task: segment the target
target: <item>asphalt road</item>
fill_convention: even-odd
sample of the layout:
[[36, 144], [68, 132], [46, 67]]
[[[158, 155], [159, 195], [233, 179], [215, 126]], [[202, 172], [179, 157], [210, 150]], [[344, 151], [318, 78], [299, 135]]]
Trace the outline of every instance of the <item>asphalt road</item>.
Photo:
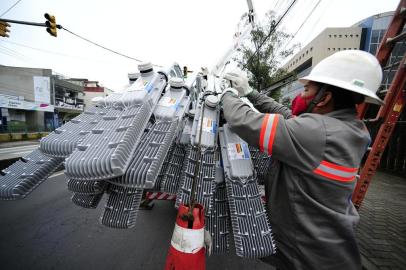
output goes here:
[[13, 159], [25, 156], [33, 151], [37, 148], [38, 148], [38, 144], [31, 144], [33, 145], [14, 146], [15, 147], [5, 148], [0, 148], [0, 161], [2, 160], [6, 160]]
[[[172, 202], [164, 201], [156, 202], [152, 211], [139, 211], [135, 229], [125, 230], [111, 229], [99, 224], [98, 221], [104, 201], [101, 202], [98, 209], [92, 210], [80, 208], [70, 201], [70, 194], [67, 190], [65, 180], [63, 175], [51, 177], [24, 200], [16, 201], [0, 201], [0, 269], [4, 270], [13, 269], [87, 269], [108, 270], [121, 269], [163, 269], [174, 225], [176, 212]], [[207, 269], [274, 269], [258, 260], [244, 259], [237, 257], [232, 249], [230, 254], [207, 257]]]

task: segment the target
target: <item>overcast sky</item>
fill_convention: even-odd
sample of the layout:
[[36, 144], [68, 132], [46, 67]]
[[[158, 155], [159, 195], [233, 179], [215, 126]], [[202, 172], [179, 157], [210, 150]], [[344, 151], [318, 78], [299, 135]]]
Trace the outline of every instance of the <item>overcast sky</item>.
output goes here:
[[[212, 67], [232, 42], [232, 37], [242, 14], [248, 10], [246, 0], [113, 0], [22, 0], [2, 18], [38, 22], [45, 22], [43, 14], [47, 12], [55, 16], [58, 24], [78, 34], [107, 47], [132, 57], [160, 65], [166, 65], [174, 61], [178, 62], [181, 66], [186, 65], [193, 70], [205, 66]], [[9, 38], [0, 38], [0, 65], [49, 68], [66, 76], [100, 81], [104, 85], [114, 90], [121, 90], [127, 82], [127, 73], [137, 70], [137, 62], [121, 57], [99, 48], [75, 37], [63, 30], [59, 30], [57, 39], [46, 33], [46, 28], [12, 24]], [[400, 0], [298, 0], [287, 17], [283, 21], [282, 28], [291, 33], [295, 33], [316, 4], [321, 1], [311, 16], [301, 29], [292, 43], [299, 42], [304, 46], [326, 27], [347, 27], [369, 16], [396, 9]], [[281, 15], [292, 0], [267, 1], [263, 0], [252, 0], [259, 18], [263, 18], [265, 12], [272, 9]], [[12, 6], [18, 0], [0, 0], [0, 15]]]

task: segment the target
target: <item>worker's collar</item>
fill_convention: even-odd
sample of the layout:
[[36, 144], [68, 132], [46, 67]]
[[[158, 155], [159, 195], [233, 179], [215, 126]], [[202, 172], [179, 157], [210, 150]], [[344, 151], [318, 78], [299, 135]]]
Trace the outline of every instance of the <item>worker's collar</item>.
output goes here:
[[345, 108], [347, 109], [342, 109], [333, 111], [326, 114], [324, 115], [331, 117], [339, 119], [347, 120], [350, 119], [356, 119], [357, 117], [357, 112], [355, 108]]

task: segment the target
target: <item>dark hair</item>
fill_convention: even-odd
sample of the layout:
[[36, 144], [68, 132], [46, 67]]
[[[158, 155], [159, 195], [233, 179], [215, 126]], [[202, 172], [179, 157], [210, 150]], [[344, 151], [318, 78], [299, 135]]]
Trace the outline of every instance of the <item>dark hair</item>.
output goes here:
[[345, 89], [334, 86], [328, 85], [326, 91], [330, 91], [332, 94], [334, 105], [334, 110], [337, 110], [349, 108], [355, 108], [355, 105], [360, 104], [364, 102], [365, 96]]

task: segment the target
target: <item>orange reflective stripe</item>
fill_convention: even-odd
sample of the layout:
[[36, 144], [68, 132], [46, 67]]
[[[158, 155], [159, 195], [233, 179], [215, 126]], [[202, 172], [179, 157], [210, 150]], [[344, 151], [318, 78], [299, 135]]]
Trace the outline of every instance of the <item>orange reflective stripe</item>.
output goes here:
[[321, 164], [323, 165], [334, 169], [343, 171], [348, 172], [355, 172], [359, 169], [357, 168], [351, 168], [338, 165], [325, 161], [322, 161]]
[[319, 169], [315, 169], [313, 172], [320, 175], [330, 179], [342, 182], [350, 182], [354, 180], [355, 178], [355, 176], [347, 177], [343, 177], [331, 174], [323, 171]]
[[275, 138], [277, 125], [278, 125], [279, 117], [279, 115], [275, 115], [274, 119], [273, 120], [271, 133], [269, 138], [268, 147], [268, 154], [270, 155], [272, 154], [273, 144]]
[[321, 162], [318, 167], [314, 170], [313, 171], [314, 173], [322, 176], [329, 179], [344, 182], [349, 182], [354, 180], [355, 178], [356, 173], [358, 169], [356, 168], [352, 168], [346, 167], [339, 165], [326, 161], [321, 161]]
[[264, 143], [265, 133], [269, 117], [269, 114], [265, 114], [262, 124], [260, 134], [260, 139], [259, 143], [260, 151], [263, 152], [264, 152], [264, 145], [263, 147]]
[[265, 114], [262, 124], [260, 134], [260, 138], [259, 145], [260, 151], [270, 154], [272, 153], [272, 148], [275, 137], [277, 125], [278, 124], [279, 116], [278, 114]]

